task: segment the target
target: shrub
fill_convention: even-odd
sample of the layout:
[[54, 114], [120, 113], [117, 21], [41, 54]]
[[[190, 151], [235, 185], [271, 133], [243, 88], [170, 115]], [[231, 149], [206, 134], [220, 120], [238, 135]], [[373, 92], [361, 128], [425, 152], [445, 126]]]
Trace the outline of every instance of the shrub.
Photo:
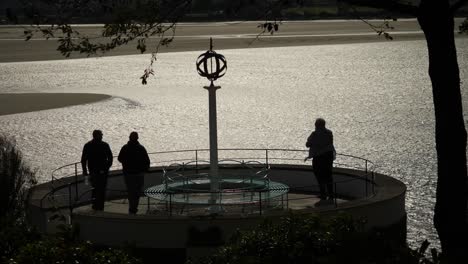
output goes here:
[[133, 257], [124, 250], [113, 248], [98, 248], [88, 241], [82, 241], [78, 239], [79, 228], [76, 226], [63, 225], [59, 227], [62, 230], [55, 235], [44, 235], [41, 240], [30, 241], [18, 249], [17, 254], [8, 259], [8, 264], [27, 264], [31, 263], [40, 264], [58, 263], [69, 264], [83, 263], [104, 264], [114, 263], [115, 264], [137, 264], [142, 262], [138, 259]]
[[19, 248], [25, 245], [39, 240], [41, 235], [37, 232], [21, 219], [14, 219], [10, 217], [5, 217], [0, 219], [0, 259], [0, 263], [7, 263], [8, 260], [16, 254], [18, 253]]
[[28, 198], [29, 187], [32, 187], [36, 183], [35, 172], [31, 169], [23, 162], [21, 152], [17, 149], [14, 139], [0, 135], [0, 239], [0, 259], [2, 263], [12, 256], [17, 253], [18, 249], [25, 244], [39, 239], [39, 234], [28, 225], [25, 221], [25, 213], [26, 201]]
[[362, 221], [357, 221], [345, 216], [341, 216], [331, 219], [324, 219], [314, 216], [299, 216], [291, 215], [281, 219], [279, 223], [274, 224], [268, 221], [249, 231], [240, 231], [224, 246], [219, 249], [216, 254], [211, 257], [197, 260], [198, 263], [211, 264], [246, 263], [252, 264], [269, 263], [273, 264], [296, 263], [306, 263], [311, 264], [320, 263], [411, 263], [417, 264], [422, 263], [429, 264], [433, 262], [425, 258], [424, 254], [427, 247], [418, 251], [409, 249], [406, 245], [399, 245], [397, 241], [393, 243], [377, 233], [363, 231]]
[[24, 216], [26, 201], [28, 198], [28, 192], [29, 188], [36, 184], [35, 171], [25, 164], [22, 158], [22, 154], [17, 148], [14, 140], [3, 135], [0, 135], [0, 218], [6, 217], [13, 218], [17, 218]]

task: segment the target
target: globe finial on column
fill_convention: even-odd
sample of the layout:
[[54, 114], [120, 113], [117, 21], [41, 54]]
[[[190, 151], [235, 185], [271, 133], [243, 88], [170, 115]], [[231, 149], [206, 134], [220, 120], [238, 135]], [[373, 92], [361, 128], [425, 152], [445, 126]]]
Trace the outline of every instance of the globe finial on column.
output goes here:
[[210, 49], [198, 57], [196, 63], [197, 71], [200, 76], [205, 77], [212, 82], [224, 76], [227, 70], [227, 63], [225, 57], [221, 54], [216, 53], [213, 49], [213, 42], [211, 37], [210, 40]]

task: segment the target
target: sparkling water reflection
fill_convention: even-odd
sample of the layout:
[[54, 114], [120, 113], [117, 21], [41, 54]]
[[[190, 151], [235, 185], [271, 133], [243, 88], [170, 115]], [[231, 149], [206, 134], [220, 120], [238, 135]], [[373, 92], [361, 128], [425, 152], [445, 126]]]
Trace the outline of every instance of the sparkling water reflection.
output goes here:
[[[305, 148], [304, 144], [316, 117], [323, 116], [333, 131], [338, 152], [365, 157], [378, 164], [380, 172], [400, 178], [408, 185], [407, 204], [410, 244], [415, 245], [425, 238], [434, 240], [436, 236], [432, 226], [432, 210], [435, 199], [436, 172], [433, 109], [430, 81], [427, 74], [428, 61], [425, 41], [362, 44], [250, 49], [222, 51], [229, 63], [229, 73], [216, 83], [223, 87], [218, 93], [218, 112], [219, 148]], [[88, 140], [93, 129], [99, 128], [104, 131], [104, 139], [109, 142], [115, 154], [126, 141], [130, 131], [135, 130], [140, 133], [141, 142], [151, 151], [200, 148], [208, 148], [208, 125], [207, 92], [200, 87], [209, 83], [196, 74], [194, 62], [200, 52], [182, 52], [159, 55], [155, 76], [146, 87], [140, 84], [139, 76], [149, 61], [148, 55], [111, 57], [106, 58], [0, 64], [0, 79], [2, 92], [77, 92], [106, 93], [116, 97], [99, 103], [29, 113], [1, 116], [0, 131], [15, 136], [28, 161], [38, 168], [42, 180], [47, 180], [53, 168], [79, 160], [82, 146]], [[457, 40], [462, 82], [462, 94], [466, 94], [468, 55], [468, 39]], [[465, 110], [468, 103], [464, 97]]]

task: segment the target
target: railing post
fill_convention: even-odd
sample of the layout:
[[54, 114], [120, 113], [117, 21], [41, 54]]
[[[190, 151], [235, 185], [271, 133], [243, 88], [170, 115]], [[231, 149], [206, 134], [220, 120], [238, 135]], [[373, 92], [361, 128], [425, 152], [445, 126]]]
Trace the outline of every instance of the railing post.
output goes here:
[[148, 195], [147, 200], [147, 213], [151, 212], [150, 211], [150, 198]]
[[269, 149], [265, 149], [265, 161], [267, 168], [269, 164], [268, 150]]
[[218, 191], [219, 195], [219, 203], [221, 207], [222, 205], [222, 197], [223, 199], [222, 195], [222, 191], [220, 190]]
[[68, 185], [69, 200], [68, 203], [69, 201], [68, 207], [69, 205], [69, 223], [71, 226], [72, 222], [72, 215], [73, 211], [72, 196], [71, 194], [72, 190], [71, 191], [72, 186], [70, 182]]
[[375, 175], [373, 170], [372, 172], [372, 192], [374, 196], [375, 194]]
[[334, 204], [336, 209], [337, 205], [338, 207], [337, 202], [337, 183], [335, 182], [333, 187], [334, 189], [333, 193], [334, 193], [333, 198]]
[[367, 176], [368, 168], [368, 162], [369, 161], [365, 160], [365, 172]]
[[259, 212], [261, 216], [262, 214], [262, 200], [261, 191], [259, 191]]
[[365, 192], [365, 196], [367, 199], [368, 195], [368, 185], [369, 179], [368, 178], [368, 174], [366, 171], [366, 179], [365, 190], [366, 188]]
[[[166, 212], [169, 210], [168, 205], [168, 201], [169, 200], [165, 199], [165, 208]], [[167, 199], [167, 196], [166, 197]]]
[[172, 193], [169, 193], [169, 216], [172, 216]]
[[78, 170], [77, 165], [79, 164], [75, 163], [75, 200], [78, 199]]
[[281, 204], [283, 211], [284, 209], [284, 194], [282, 194], [281, 197]]
[[185, 187], [188, 182], [187, 177], [185, 175], [185, 166], [183, 161], [182, 164], [182, 171], [183, 187]]
[[197, 175], [198, 173], [198, 150], [195, 150], [195, 159], [196, 169], [195, 167], [196, 170]]

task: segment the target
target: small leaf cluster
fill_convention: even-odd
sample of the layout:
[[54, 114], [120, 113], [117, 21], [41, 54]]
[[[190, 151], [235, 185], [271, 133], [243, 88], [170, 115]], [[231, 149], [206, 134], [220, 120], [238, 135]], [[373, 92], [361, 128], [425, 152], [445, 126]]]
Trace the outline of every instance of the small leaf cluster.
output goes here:
[[[394, 28], [390, 23], [389, 20], [385, 19], [383, 23], [379, 26], [374, 28], [380, 37], [382, 35], [388, 40], [393, 40], [393, 37], [386, 31], [391, 30], [395, 29]], [[396, 21], [396, 19], [391, 19], [394, 21]]]
[[280, 22], [275, 21], [273, 22], [267, 22], [259, 24], [260, 25], [256, 26], [262, 30], [262, 32], [267, 32], [271, 34], [272, 35], [279, 30], [279, 25], [282, 23]]

